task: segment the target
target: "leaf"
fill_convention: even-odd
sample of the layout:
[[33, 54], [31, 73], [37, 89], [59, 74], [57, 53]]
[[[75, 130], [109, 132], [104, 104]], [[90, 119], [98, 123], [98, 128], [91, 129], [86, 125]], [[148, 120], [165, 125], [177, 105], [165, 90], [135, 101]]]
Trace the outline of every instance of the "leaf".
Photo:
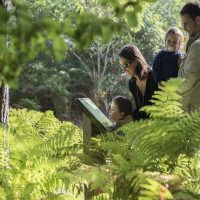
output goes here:
[[131, 11], [126, 11], [125, 15], [126, 15], [127, 20], [128, 24], [132, 27], [136, 27], [138, 25], [137, 14], [136, 16], [135, 12]]

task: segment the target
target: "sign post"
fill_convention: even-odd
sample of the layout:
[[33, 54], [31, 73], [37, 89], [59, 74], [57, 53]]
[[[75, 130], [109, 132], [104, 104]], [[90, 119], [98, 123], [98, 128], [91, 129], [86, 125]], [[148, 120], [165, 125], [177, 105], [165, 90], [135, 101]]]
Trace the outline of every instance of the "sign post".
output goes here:
[[[88, 154], [87, 148], [87, 144], [88, 144], [91, 137], [94, 137], [102, 133], [104, 133], [111, 129], [113, 126], [113, 124], [104, 114], [89, 98], [78, 98], [77, 101], [78, 106], [79, 106], [82, 111], [83, 137], [83, 150], [85, 154]], [[88, 187], [85, 184], [84, 186], [84, 200], [90, 200], [94, 195], [94, 191], [90, 191]], [[99, 155], [97, 155], [97, 159], [95, 156], [95, 159], [99, 161], [101, 163], [105, 163], [104, 155], [103, 157], [99, 151]]]

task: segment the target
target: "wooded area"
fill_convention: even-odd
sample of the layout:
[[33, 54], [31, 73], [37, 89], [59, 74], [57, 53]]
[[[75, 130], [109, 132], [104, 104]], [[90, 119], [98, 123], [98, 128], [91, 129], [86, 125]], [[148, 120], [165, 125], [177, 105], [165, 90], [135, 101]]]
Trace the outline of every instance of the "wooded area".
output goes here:
[[[10, 25], [11, 32], [9, 36], [11, 40], [17, 41], [18, 36], [22, 38], [19, 43], [13, 44], [14, 51], [17, 49], [20, 54], [15, 57], [6, 59], [10, 54], [2, 51], [1, 65], [6, 65], [9, 70], [5, 70], [4, 77], [11, 87], [18, 83], [17, 89], [11, 90], [10, 101], [10, 105], [14, 108], [27, 108], [42, 111], [53, 110], [56, 116], [61, 120], [70, 120], [75, 122], [78, 117], [74, 102], [75, 97], [89, 97], [104, 111], [108, 111], [108, 104], [115, 94], [122, 94], [129, 95], [124, 86], [126, 83], [126, 77], [121, 79], [121, 72], [118, 66], [118, 53], [121, 46], [128, 43], [132, 43], [138, 46], [144, 54], [149, 64], [152, 64], [153, 58], [158, 51], [163, 48], [165, 31], [171, 26], [176, 26], [180, 27], [179, 10], [185, 1], [178, 1], [175, 3], [171, 1], [160, 1], [148, 4], [148, 1], [139, 1], [129, 5], [126, 1], [112, 1], [108, 3], [101, 1], [64, 1], [54, 2], [49, 0], [47, 1], [15, 1], [15, 3], [26, 7], [18, 13], [13, 12], [13, 18], [19, 16], [17, 19], [22, 30], [18, 30], [14, 25]], [[31, 41], [34, 48], [30, 48], [28, 41]], [[26, 16], [22, 21], [19, 15]], [[12, 50], [9, 48], [5, 47], [7, 52]], [[6, 34], [3, 43], [6, 43]], [[30, 20], [35, 23], [29, 24]], [[14, 21], [10, 19], [10, 24]], [[4, 62], [9, 59], [9, 63]]]
[[[190, 114], [183, 111], [179, 102], [181, 97], [177, 93], [182, 83], [180, 79], [173, 79], [162, 86], [157, 94], [154, 106], [143, 108], [151, 115], [150, 119], [138, 121], [122, 128], [126, 135], [122, 137], [114, 132], [91, 139], [87, 146], [88, 154], [83, 154], [83, 148], [81, 123], [81, 113], [74, 101], [79, 97], [89, 97], [103, 112], [108, 113], [110, 100], [118, 94], [130, 97], [127, 85], [127, 77], [120, 71], [118, 56], [120, 48], [124, 45], [130, 43], [138, 46], [151, 66], [157, 52], [164, 48], [164, 39], [166, 30], [173, 25], [182, 29], [179, 14], [181, 8], [188, 0], [137, 0], [133, 1], [123, 0], [12, 0], [2, 0], [0, 7], [0, 42], [1, 46], [0, 57], [0, 82], [2, 90], [0, 97], [2, 106], [0, 115], [7, 119], [3, 123], [7, 124], [8, 105], [9, 109], [9, 125], [0, 127], [0, 199], [20, 199], [60, 199], [73, 200], [84, 199], [85, 187], [89, 192], [87, 199], [100, 200], [113, 200], [117, 199], [128, 200], [166, 200], [170, 199], [185, 200], [200, 200], [199, 148], [200, 140], [200, 110]], [[99, 162], [99, 158], [103, 158], [106, 163]]]

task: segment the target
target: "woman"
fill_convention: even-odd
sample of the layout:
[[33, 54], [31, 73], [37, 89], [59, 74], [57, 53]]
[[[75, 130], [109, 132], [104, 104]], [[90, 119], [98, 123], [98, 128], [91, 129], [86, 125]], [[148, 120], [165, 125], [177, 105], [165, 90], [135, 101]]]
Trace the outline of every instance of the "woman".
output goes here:
[[133, 112], [133, 119], [136, 120], [148, 118], [148, 114], [142, 111], [138, 111], [144, 106], [153, 104], [150, 101], [155, 90], [158, 90], [158, 87], [153, 75], [153, 73], [149, 65], [148, 65], [139, 49], [136, 46], [128, 44], [121, 48], [119, 55], [119, 61], [121, 69], [129, 76], [130, 76], [129, 85], [129, 89], [132, 94], [135, 101], [136, 107], [136, 108]]

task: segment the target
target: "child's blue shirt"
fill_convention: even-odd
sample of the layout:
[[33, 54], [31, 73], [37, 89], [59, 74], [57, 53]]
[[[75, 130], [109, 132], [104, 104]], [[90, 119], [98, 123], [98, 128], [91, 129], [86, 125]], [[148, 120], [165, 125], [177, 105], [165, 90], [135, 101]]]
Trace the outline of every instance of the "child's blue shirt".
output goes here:
[[153, 63], [153, 72], [156, 82], [158, 83], [162, 81], [166, 81], [170, 78], [175, 77], [177, 77], [178, 73], [178, 61], [181, 55], [181, 54], [179, 51], [171, 52], [163, 50], [161, 50], [156, 56]]

